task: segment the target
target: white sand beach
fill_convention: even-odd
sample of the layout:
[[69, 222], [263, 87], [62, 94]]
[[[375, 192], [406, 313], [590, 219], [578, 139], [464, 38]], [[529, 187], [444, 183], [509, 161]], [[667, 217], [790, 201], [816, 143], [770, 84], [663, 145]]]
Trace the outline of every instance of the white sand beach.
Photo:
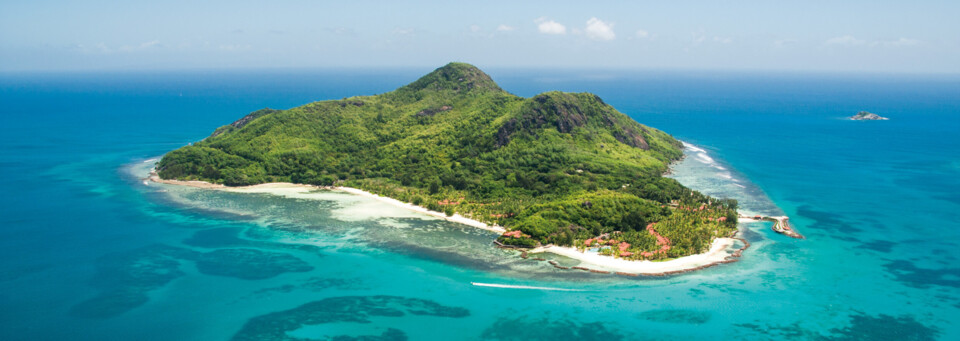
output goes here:
[[737, 240], [732, 238], [718, 238], [713, 241], [709, 252], [687, 256], [667, 261], [656, 262], [650, 261], [634, 261], [621, 259], [589, 252], [581, 252], [575, 248], [554, 246], [547, 246], [529, 250], [528, 253], [536, 253], [547, 252], [578, 260], [582, 262], [580, 266], [592, 269], [647, 275], [689, 270], [699, 267], [724, 261], [732, 252], [731, 248]]
[[[580, 261], [579, 266], [591, 269], [635, 274], [654, 275], [688, 270], [725, 261], [733, 252], [732, 248], [737, 240], [732, 238], [719, 238], [714, 240], [709, 251], [666, 261], [634, 261], [621, 259], [590, 252], [581, 252], [575, 248], [550, 245], [528, 250], [527, 253], [539, 253], [548, 252]], [[503, 233], [507, 230], [500, 226], [488, 224], [456, 214], [448, 216], [444, 213], [429, 210], [423, 207], [367, 192], [356, 188], [344, 187], [322, 187], [309, 185], [288, 183], [269, 183], [247, 186], [232, 187], [201, 181], [162, 180], [153, 172], [148, 180], [160, 183], [241, 193], [262, 193], [297, 198], [317, 198], [316, 190], [331, 190], [374, 199], [380, 202], [415, 213], [466, 225], [497, 233]], [[346, 213], [353, 212], [348, 209]]]
[[507, 232], [503, 227], [488, 224], [457, 214], [448, 217], [445, 213], [428, 210], [423, 207], [400, 201], [392, 198], [381, 196], [355, 188], [345, 187], [322, 187], [310, 185], [289, 183], [268, 183], [246, 186], [231, 187], [202, 181], [191, 181], [169, 180], [161, 179], [152, 171], [149, 180], [160, 183], [234, 192], [241, 193], [263, 193], [291, 197], [301, 197], [308, 192], [324, 189], [338, 191], [374, 199], [392, 206], [401, 208], [421, 214], [498, 233]]

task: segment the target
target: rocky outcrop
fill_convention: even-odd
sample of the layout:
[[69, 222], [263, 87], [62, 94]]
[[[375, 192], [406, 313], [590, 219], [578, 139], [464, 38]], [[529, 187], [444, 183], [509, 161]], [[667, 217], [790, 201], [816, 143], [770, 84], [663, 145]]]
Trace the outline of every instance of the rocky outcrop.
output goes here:
[[532, 132], [546, 126], [551, 126], [561, 133], [571, 133], [575, 127], [583, 126], [587, 121], [587, 116], [574, 95], [554, 92], [537, 95], [531, 98], [521, 111], [519, 117], [513, 118], [506, 122], [497, 132], [497, 147], [508, 144], [513, 134], [519, 131]]
[[266, 109], [261, 109], [253, 112], [243, 117], [230, 124], [238, 129], [241, 128], [251, 121], [259, 117], [279, 111], [280, 110], [269, 109], [271, 108], [264, 108]]
[[861, 111], [856, 114], [856, 115], [849, 117], [850, 120], [889, 120], [889, 118], [883, 117], [876, 114], [865, 111]]
[[535, 132], [543, 128], [551, 128], [561, 133], [568, 134], [577, 134], [579, 127], [587, 127], [586, 131], [594, 131], [598, 129], [608, 130], [615, 139], [627, 145], [646, 150], [650, 147], [644, 135], [646, 128], [640, 125], [624, 125], [622, 114], [616, 113], [614, 109], [605, 103], [597, 95], [582, 93], [565, 93], [553, 91], [537, 95], [529, 99], [514, 118], [507, 121], [501, 126], [496, 135], [496, 147], [507, 145], [516, 132]]
[[415, 115], [419, 116], [432, 116], [440, 112], [451, 110], [453, 107], [448, 105], [444, 105], [438, 108], [430, 108], [424, 109], [420, 111]]
[[264, 108], [253, 112], [235, 121], [229, 125], [220, 127], [213, 132], [209, 137], [215, 137], [226, 132], [241, 128], [246, 125], [253, 120], [262, 116], [278, 112], [281, 110], [277, 110], [268, 108]]

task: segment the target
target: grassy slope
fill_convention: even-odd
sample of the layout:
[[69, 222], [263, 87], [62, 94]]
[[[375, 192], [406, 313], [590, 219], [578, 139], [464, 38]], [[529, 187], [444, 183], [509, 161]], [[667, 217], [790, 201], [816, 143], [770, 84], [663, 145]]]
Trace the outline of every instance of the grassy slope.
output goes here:
[[[233, 186], [279, 181], [324, 185], [343, 184], [442, 211], [453, 212], [523, 231], [529, 238], [500, 237], [504, 243], [530, 246], [540, 243], [579, 245], [584, 239], [619, 230], [616, 239], [631, 242], [633, 252], [657, 249], [654, 238], [643, 229], [650, 221], [675, 238], [671, 251], [656, 258], [680, 256], [703, 251], [714, 237], [726, 235], [735, 229], [735, 203], [708, 198], [662, 176], [670, 162], [682, 157], [681, 144], [664, 132], [639, 124], [590, 93], [549, 92], [525, 99], [503, 91], [483, 72], [469, 64], [451, 63], [404, 87], [385, 94], [317, 102], [287, 110], [260, 110], [219, 129], [203, 141], [168, 153], [158, 164], [160, 177], [171, 179], [198, 179]], [[672, 200], [687, 206], [707, 205], [705, 211], [673, 210], [664, 205]], [[729, 224], [705, 219], [728, 216]]]

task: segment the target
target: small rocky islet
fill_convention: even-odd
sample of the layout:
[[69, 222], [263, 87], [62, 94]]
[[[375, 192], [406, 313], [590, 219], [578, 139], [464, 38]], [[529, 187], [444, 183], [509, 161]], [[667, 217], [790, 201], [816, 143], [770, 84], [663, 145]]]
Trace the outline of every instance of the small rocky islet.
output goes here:
[[889, 118], [878, 115], [877, 114], [866, 111], [861, 111], [856, 114], [848, 118], [851, 120], [889, 120]]

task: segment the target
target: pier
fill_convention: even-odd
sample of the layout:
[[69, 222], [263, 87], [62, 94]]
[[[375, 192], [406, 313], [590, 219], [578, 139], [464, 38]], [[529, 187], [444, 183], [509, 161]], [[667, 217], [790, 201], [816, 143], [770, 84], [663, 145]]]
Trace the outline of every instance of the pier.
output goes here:
[[742, 219], [758, 221], [770, 221], [775, 222], [771, 229], [774, 231], [793, 238], [804, 239], [805, 237], [794, 230], [788, 221], [790, 217], [784, 216], [762, 216], [758, 215], [752, 216], [740, 215], [739, 218]]

